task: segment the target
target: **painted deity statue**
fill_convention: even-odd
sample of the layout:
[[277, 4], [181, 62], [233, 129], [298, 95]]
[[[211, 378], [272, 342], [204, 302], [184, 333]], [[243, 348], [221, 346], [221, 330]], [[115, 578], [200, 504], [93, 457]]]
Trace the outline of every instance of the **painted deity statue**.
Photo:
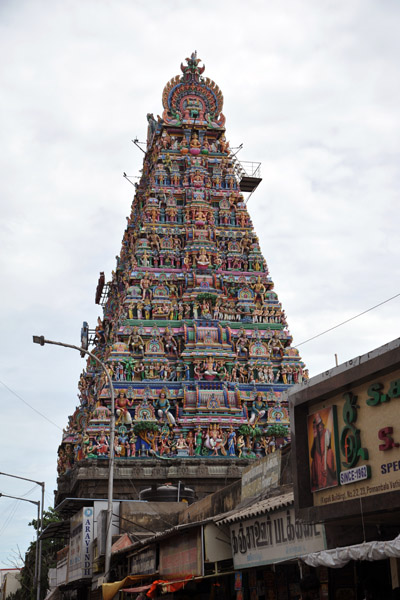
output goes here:
[[144, 348], [144, 343], [143, 338], [139, 335], [137, 327], [134, 327], [133, 331], [128, 341], [128, 346], [134, 353], [143, 354]]
[[176, 421], [170, 410], [171, 406], [166, 393], [163, 389], [161, 391], [158, 398], [155, 403], [155, 406], [159, 419], [167, 423], [171, 426], [176, 426]]
[[116, 424], [122, 423], [126, 425], [132, 423], [132, 418], [129, 412], [128, 408], [132, 406], [133, 402], [133, 399], [128, 399], [122, 390], [120, 390], [118, 395], [115, 400], [116, 406], [116, 414], [118, 418]]
[[266, 404], [262, 392], [258, 392], [252, 404], [251, 411], [251, 416], [249, 420], [249, 424], [256, 425], [264, 416], [266, 412]]
[[196, 132], [194, 132], [191, 139], [190, 143], [190, 147], [193, 148], [199, 148], [201, 147], [201, 143], [199, 141], [198, 136]]
[[231, 425], [227, 440], [228, 448], [228, 455], [231, 456], [235, 456], [236, 454], [235, 441], [236, 443], [236, 434], [232, 426]]
[[200, 456], [202, 452], [203, 440], [203, 436], [202, 431], [200, 426], [198, 426], [196, 430], [195, 439], [195, 454], [196, 456]]
[[101, 430], [100, 434], [98, 435], [96, 439], [97, 453], [98, 456], [104, 456], [108, 455], [109, 449], [109, 445], [108, 438], [106, 435], [104, 430]]
[[208, 255], [203, 248], [200, 252], [200, 253], [197, 259], [197, 267], [200, 269], [206, 269], [209, 267], [210, 263], [209, 257]]

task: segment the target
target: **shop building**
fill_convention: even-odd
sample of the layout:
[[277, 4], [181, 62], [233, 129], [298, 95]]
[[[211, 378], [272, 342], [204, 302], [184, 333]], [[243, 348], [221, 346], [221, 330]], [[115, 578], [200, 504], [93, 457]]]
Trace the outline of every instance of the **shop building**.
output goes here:
[[290, 447], [285, 447], [244, 470], [241, 480], [189, 506], [179, 514], [179, 525], [145, 540], [133, 542], [131, 546], [113, 554], [113, 565], [129, 565], [124, 577], [120, 568], [121, 580], [103, 586], [104, 600], [111, 600], [114, 594], [147, 594], [151, 597], [163, 597], [163, 591], [177, 598], [190, 597], [199, 600], [210, 598], [246, 600], [297, 600], [299, 596], [299, 582], [302, 571], [298, 556], [327, 548], [323, 526], [296, 520], [294, 509], [294, 499], [291, 482]]
[[367, 354], [358, 357], [311, 379], [305, 384], [294, 387], [289, 393], [292, 434], [292, 449], [295, 509], [297, 519], [324, 524], [328, 549], [306, 554], [302, 558], [307, 564], [328, 570], [329, 598], [364, 599], [364, 587], [374, 590], [375, 598], [390, 598], [394, 590], [399, 587], [400, 527], [400, 424], [399, 411], [400, 391], [400, 340], [398, 339]]

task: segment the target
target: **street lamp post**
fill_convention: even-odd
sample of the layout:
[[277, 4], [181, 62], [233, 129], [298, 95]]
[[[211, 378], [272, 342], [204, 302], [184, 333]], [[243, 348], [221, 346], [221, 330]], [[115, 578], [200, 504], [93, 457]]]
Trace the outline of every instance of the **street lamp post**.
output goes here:
[[88, 355], [100, 365], [106, 375], [110, 390], [111, 396], [110, 438], [109, 445], [109, 454], [110, 452], [109, 465], [108, 492], [107, 525], [106, 536], [105, 561], [105, 577], [107, 581], [109, 577], [111, 559], [112, 533], [113, 490], [114, 470], [114, 449], [115, 427], [115, 399], [114, 390], [111, 378], [105, 364], [94, 354], [85, 348], [61, 342], [53, 341], [45, 339], [44, 336], [33, 336], [33, 342], [41, 345], [50, 344], [78, 350], [81, 354], [81, 356]]
[[[5, 494], [0, 492], [0, 497], [5, 497], [23, 501], [31, 503], [37, 505], [37, 519], [36, 538], [35, 561], [35, 574], [34, 578], [35, 578], [36, 589], [39, 590], [40, 595], [40, 579], [38, 578], [39, 562], [39, 524], [41, 523], [40, 514], [40, 501], [35, 501], [24, 498], [14, 496]], [[41, 552], [40, 554], [40, 560], [41, 558]]]
[[[18, 479], [31, 482], [41, 486], [42, 490], [41, 499], [41, 513], [40, 520], [38, 514], [38, 527], [37, 531], [39, 531], [39, 521], [40, 523], [40, 536], [43, 531], [43, 519], [44, 505], [45, 483], [41, 482], [31, 479], [2, 472], [0, 472], [0, 476], [1, 475]], [[35, 576], [37, 580], [37, 600], [40, 600], [41, 584], [41, 574], [42, 552], [42, 541], [40, 537], [38, 539], [38, 543], [36, 547], [36, 557]], [[34, 501], [26, 500], [34, 503]]]

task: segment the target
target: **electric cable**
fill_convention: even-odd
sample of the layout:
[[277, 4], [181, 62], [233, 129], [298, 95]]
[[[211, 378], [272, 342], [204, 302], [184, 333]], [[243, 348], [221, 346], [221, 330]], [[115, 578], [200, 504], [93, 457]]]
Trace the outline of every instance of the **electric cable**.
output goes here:
[[6, 389], [20, 400], [26, 405], [39, 415], [45, 419], [50, 423], [56, 427], [62, 432], [62, 428], [60, 427], [52, 421], [45, 415], [31, 405], [18, 394], [8, 386], [2, 381], [0, 379], [0, 382]]
[[400, 296], [400, 293], [399, 293], [379, 303], [374, 306], [369, 308], [362, 312], [336, 325], [310, 338], [292, 347], [296, 348], [317, 338], [355, 319], [365, 314], [386, 303]]

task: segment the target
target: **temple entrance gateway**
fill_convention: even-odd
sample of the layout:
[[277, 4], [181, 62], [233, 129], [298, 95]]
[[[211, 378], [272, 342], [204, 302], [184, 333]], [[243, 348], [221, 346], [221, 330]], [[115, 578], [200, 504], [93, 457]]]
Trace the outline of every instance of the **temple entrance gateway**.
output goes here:
[[[245, 193], [252, 193], [261, 180], [260, 163], [238, 163], [227, 138], [221, 89], [211, 80], [203, 77], [201, 61], [194, 52], [181, 67], [182, 75], [171, 78], [163, 90], [161, 118], [148, 113], [147, 148], [141, 176], [130, 211], [116, 268], [107, 284], [103, 272], [95, 295], [104, 312], [98, 321], [92, 351], [108, 366], [116, 396], [115, 477], [115, 497], [137, 498], [141, 489], [163, 481], [188, 484], [199, 498], [216, 489], [222, 479], [227, 483], [237, 478], [248, 462], [271, 453], [290, 440], [288, 406], [281, 393], [308, 376], [297, 350], [291, 347], [292, 338], [246, 205]], [[67, 496], [96, 497], [107, 484], [111, 395], [105, 375], [89, 359], [78, 384], [80, 404], [70, 417], [59, 448], [57, 503]], [[78, 474], [85, 467], [85, 478]]]

